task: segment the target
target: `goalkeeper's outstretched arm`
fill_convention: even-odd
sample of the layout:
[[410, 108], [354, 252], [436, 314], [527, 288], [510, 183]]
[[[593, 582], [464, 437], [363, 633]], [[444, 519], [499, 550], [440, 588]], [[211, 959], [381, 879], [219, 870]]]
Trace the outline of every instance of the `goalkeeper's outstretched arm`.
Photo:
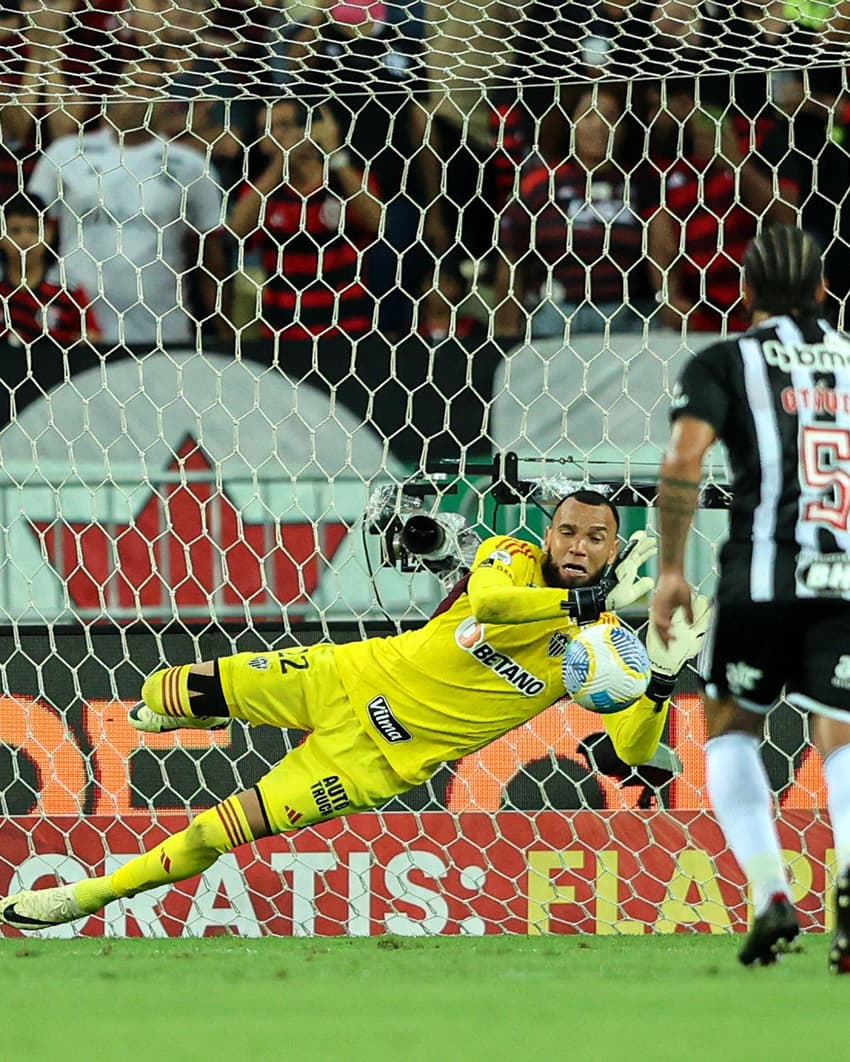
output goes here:
[[604, 716], [604, 727], [611, 739], [618, 757], [630, 766], [639, 766], [649, 761], [656, 751], [661, 740], [669, 713], [670, 697], [659, 703], [644, 695], [638, 702], [623, 711]]
[[679, 609], [674, 615], [669, 645], [663, 644], [651, 620], [647, 638], [647, 647], [652, 667], [652, 675], [646, 694], [630, 708], [604, 718], [605, 728], [611, 738], [618, 756], [626, 763], [634, 767], [644, 764], [654, 755], [662, 736], [669, 712], [672, 694], [678, 677], [687, 662], [697, 655], [711, 619], [711, 605], [707, 598], [701, 595], [692, 594], [693, 623], [688, 623], [684, 609]]
[[652, 579], [638, 577], [638, 569], [655, 551], [654, 544], [643, 531], [634, 534], [616, 559], [593, 584], [572, 589], [530, 585], [536, 561], [529, 546], [516, 539], [517, 549], [511, 553], [498, 547], [507, 540], [488, 539], [479, 546], [467, 587], [473, 614], [481, 622], [512, 624], [562, 618], [580, 623], [595, 621], [605, 611], [615, 611], [634, 602], [651, 588]]

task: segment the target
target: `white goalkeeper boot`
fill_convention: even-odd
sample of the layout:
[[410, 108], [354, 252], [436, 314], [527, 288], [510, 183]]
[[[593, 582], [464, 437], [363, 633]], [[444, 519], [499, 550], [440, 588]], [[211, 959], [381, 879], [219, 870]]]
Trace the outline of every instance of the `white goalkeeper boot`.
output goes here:
[[155, 712], [143, 702], [139, 702], [128, 712], [128, 719], [131, 725], [140, 732], [151, 733], [161, 733], [174, 731], [182, 728], [208, 730], [226, 729], [233, 720], [229, 717], [219, 717], [209, 716], [185, 718], [177, 718], [163, 715]]
[[0, 922], [16, 929], [28, 931], [36, 930], [66, 923], [85, 916], [87, 912], [83, 910], [75, 899], [72, 884], [38, 890], [26, 890], [0, 900]]

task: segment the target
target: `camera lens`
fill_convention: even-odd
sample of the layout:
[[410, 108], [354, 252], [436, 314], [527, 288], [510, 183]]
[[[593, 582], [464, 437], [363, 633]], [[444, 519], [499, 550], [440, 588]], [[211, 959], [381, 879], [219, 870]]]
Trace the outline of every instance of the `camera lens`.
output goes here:
[[409, 553], [416, 555], [427, 555], [441, 548], [445, 541], [445, 534], [444, 530], [437, 521], [430, 517], [422, 515], [414, 515], [407, 520], [401, 532], [401, 543]]

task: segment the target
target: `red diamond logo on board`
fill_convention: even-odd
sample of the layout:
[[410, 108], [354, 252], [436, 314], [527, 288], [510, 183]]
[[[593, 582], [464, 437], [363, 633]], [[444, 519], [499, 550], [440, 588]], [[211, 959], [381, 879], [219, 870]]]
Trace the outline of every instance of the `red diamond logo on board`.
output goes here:
[[212, 601], [246, 608], [279, 604], [285, 607], [305, 600], [317, 587], [324, 566], [332, 559], [349, 529], [340, 521], [278, 523], [270, 512], [268, 520], [248, 524], [228, 495], [211, 477], [196, 479], [191, 475], [211, 471], [212, 464], [194, 439], [187, 436], [167, 470], [187, 472], [187, 479], [152, 488], [131, 523], [40, 521], [30, 523], [45, 555], [66, 585], [75, 607], [98, 610], [114, 605], [130, 609], [163, 607], [173, 600], [175, 610], [210, 606]]

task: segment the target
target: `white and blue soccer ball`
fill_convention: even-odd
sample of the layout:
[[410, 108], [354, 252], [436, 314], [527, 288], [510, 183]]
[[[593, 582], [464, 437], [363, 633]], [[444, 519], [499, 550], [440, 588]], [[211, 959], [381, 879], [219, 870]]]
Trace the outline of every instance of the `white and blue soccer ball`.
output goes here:
[[584, 708], [603, 714], [612, 714], [623, 710], [631, 705], [645, 693], [650, 679], [651, 667], [647, 651], [637, 636], [625, 627], [597, 622], [584, 628], [569, 643], [562, 662], [563, 679], [567, 695]]

